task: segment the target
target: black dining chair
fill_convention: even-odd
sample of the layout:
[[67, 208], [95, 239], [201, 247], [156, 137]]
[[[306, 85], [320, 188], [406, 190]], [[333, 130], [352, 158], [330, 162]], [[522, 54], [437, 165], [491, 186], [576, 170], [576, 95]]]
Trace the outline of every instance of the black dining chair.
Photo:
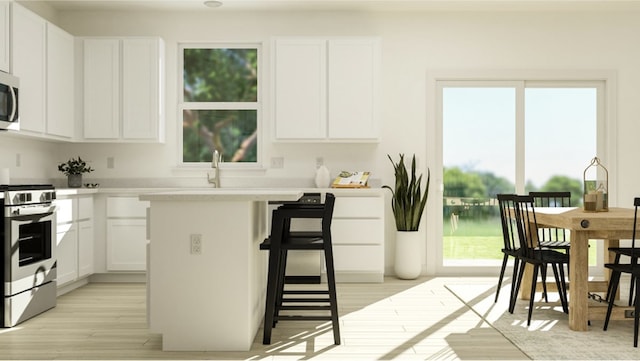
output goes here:
[[[503, 246], [501, 250], [503, 254], [503, 259], [498, 282], [494, 303], [498, 301], [499, 294], [502, 287], [502, 283], [509, 258], [513, 256], [514, 260], [513, 273], [511, 281], [512, 285], [511, 290], [513, 292], [519, 264], [521, 253], [519, 241], [517, 237], [517, 231], [514, 220], [511, 214], [514, 210], [515, 194], [497, 194], [499, 208], [501, 225], [503, 238]], [[510, 295], [509, 311], [513, 313], [513, 296]]]
[[[634, 249], [631, 247], [609, 247], [608, 250], [615, 253], [614, 263], [619, 263], [622, 255], [623, 256], [629, 257], [632, 263], [638, 263], [638, 259], [640, 258], [640, 249]], [[631, 278], [629, 288], [629, 293], [628, 306], [632, 306], [634, 301], [634, 291], [636, 282], [635, 281], [635, 275], [631, 273]], [[605, 300], [609, 301], [611, 297], [615, 298], [616, 294], [607, 293], [605, 299]]]
[[[544, 247], [568, 251], [570, 245], [569, 238], [565, 229], [550, 227], [540, 227], [538, 230], [538, 242]], [[529, 192], [529, 195], [533, 197], [535, 207], [571, 207], [571, 192], [567, 191], [541, 191], [539, 192]]]
[[520, 268], [518, 271], [518, 278], [515, 290], [512, 293], [512, 301], [515, 305], [516, 298], [520, 288], [526, 264], [531, 264], [533, 268], [527, 325], [530, 325], [533, 308], [538, 276], [540, 270], [550, 265], [552, 268], [563, 311], [568, 314], [568, 307], [567, 290], [564, 270], [564, 266], [568, 266], [569, 262], [569, 255], [563, 252], [547, 248], [542, 246], [537, 242], [538, 228], [535, 213], [534, 201], [532, 195], [514, 196], [514, 204], [516, 223], [520, 245], [522, 252], [520, 259]]
[[[631, 263], [638, 263], [638, 259], [640, 259], [640, 249], [633, 247], [609, 247], [607, 251], [615, 253], [614, 263], [616, 264], [620, 262], [621, 256], [625, 256], [630, 258]], [[634, 299], [634, 291], [636, 282], [634, 274], [632, 272], [629, 288], [629, 293], [628, 306], [632, 306]], [[608, 301], [613, 301], [617, 295], [614, 293], [612, 294], [608, 291], [605, 298]]]
[[[302, 203], [284, 204], [273, 211], [271, 235], [259, 246], [264, 250], [269, 250], [269, 259], [264, 327], [263, 344], [270, 344], [272, 331], [279, 320], [295, 320], [331, 321], [335, 345], [340, 345], [340, 335], [336, 286], [331, 233], [331, 225], [335, 200], [335, 196], [331, 193], [326, 193], [324, 204], [306, 204]], [[327, 278], [326, 287], [319, 286], [315, 289], [303, 289], [287, 288], [288, 280], [286, 273], [288, 251], [292, 250], [307, 250], [323, 252]], [[321, 231], [298, 232], [291, 231], [291, 221], [295, 219], [315, 219], [321, 219]], [[293, 282], [297, 284], [304, 283], [318, 284], [313, 277], [308, 277], [306, 282], [300, 278]], [[305, 311], [323, 311], [325, 315], [314, 312], [310, 314]]]
[[[603, 329], [607, 330], [611, 314], [614, 304], [614, 299], [619, 285], [621, 274], [623, 273], [631, 275], [632, 279], [631, 283], [635, 283], [634, 312], [634, 347], [638, 347], [638, 335], [640, 323], [640, 265], [637, 264], [637, 258], [632, 258], [629, 263], [619, 263], [619, 258], [616, 263], [609, 264], [605, 264], [605, 267], [611, 270], [611, 276], [607, 293], [608, 306]], [[638, 211], [640, 204], [640, 197], [634, 198], [634, 215], [633, 230], [630, 250], [632, 255], [639, 251], [640, 248], [636, 248], [636, 234]]]
[[[568, 254], [570, 245], [569, 231], [561, 228], [539, 226], [538, 231], [538, 241], [541, 246], [552, 249], [561, 250]], [[571, 207], [571, 191], [533, 191], [528, 194], [533, 197], [535, 207]], [[543, 284], [545, 301], [548, 301], [547, 291], [545, 282]], [[541, 271], [542, 278], [546, 280], [546, 267], [543, 267]], [[570, 272], [567, 269], [567, 274]]]

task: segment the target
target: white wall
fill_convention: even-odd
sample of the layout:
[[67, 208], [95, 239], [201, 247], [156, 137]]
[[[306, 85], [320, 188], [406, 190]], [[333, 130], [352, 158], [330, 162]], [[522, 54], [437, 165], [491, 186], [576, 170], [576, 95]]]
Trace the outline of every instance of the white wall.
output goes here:
[[5, 132], [0, 132], [0, 168], [8, 168], [10, 173], [10, 180], [11, 184], [28, 183], [43, 183], [48, 182], [53, 178], [59, 177], [60, 173], [57, 170], [57, 165], [56, 161], [58, 154], [61, 150], [56, 143], [40, 141], [8, 134]]
[[[284, 156], [285, 169], [268, 170], [264, 177], [305, 176], [312, 180], [316, 156], [322, 156], [333, 175], [342, 169], [368, 169], [384, 183], [392, 184], [393, 172], [385, 154], [416, 153], [423, 171], [435, 145], [426, 143], [426, 134], [435, 130], [426, 128], [428, 111], [434, 104], [428, 104], [427, 72], [446, 69], [511, 70], [609, 70], [617, 73], [617, 133], [613, 136], [617, 145], [616, 174], [610, 174], [610, 182], [616, 182], [618, 191], [611, 203], [629, 206], [632, 197], [640, 194], [640, 182], [635, 181], [639, 173], [635, 138], [640, 130], [640, 47], [637, 40], [640, 32], [639, 12], [454, 12], [259, 12], [251, 13], [203, 11], [196, 13], [116, 13], [70, 12], [58, 14], [59, 25], [76, 36], [127, 35], [161, 36], [166, 41], [166, 86], [167, 142], [163, 145], [64, 145], [60, 147], [65, 155], [79, 154], [94, 161], [95, 177], [193, 177], [204, 179], [204, 171], [186, 174], [175, 169], [177, 154], [176, 81], [178, 77], [176, 44], [181, 41], [260, 41], [264, 43], [266, 82], [270, 82], [268, 71], [270, 37], [288, 35], [372, 35], [381, 37], [383, 60], [382, 98], [383, 140], [379, 145], [276, 145], [270, 143], [269, 86], [265, 87], [265, 105], [266, 137], [262, 139], [267, 160], [272, 156]], [[110, 156], [116, 157], [116, 168], [107, 171], [105, 159]], [[584, 155], [585, 165], [593, 155]], [[430, 214], [436, 214], [441, 211], [430, 209]], [[430, 241], [427, 252], [434, 248]], [[432, 191], [439, 187], [432, 184]]]
[[[566, 69], [613, 70], [618, 74], [618, 149], [631, 149], [639, 105], [637, 101], [640, 89], [636, 84], [640, 78], [640, 50], [636, 40], [640, 32], [639, 13], [619, 12], [561, 12], [555, 13], [473, 12], [371, 12], [367, 13], [303, 12], [259, 12], [251, 13], [202, 11], [198, 13], [119, 13], [71, 12], [59, 14], [60, 25], [77, 36], [126, 35], [160, 35], [166, 42], [166, 86], [167, 142], [163, 145], [71, 145], [69, 149], [78, 149], [94, 158], [98, 169], [108, 155], [116, 158], [116, 168], [104, 176], [176, 177], [177, 141], [176, 83], [178, 74], [176, 44], [181, 41], [260, 41], [264, 43], [265, 107], [265, 136], [262, 140], [267, 161], [272, 156], [285, 156], [284, 170], [268, 170], [267, 177], [305, 173], [311, 179], [317, 156], [323, 156], [333, 174], [343, 168], [367, 168], [388, 182], [392, 174], [385, 154], [416, 153], [423, 169], [431, 144], [425, 144], [426, 128], [427, 109], [434, 104], [427, 104], [426, 76], [429, 71], [445, 69], [487, 69], [562, 70]], [[381, 37], [383, 53], [383, 141], [378, 145], [314, 145], [302, 147], [270, 143], [269, 76], [270, 37], [280, 35], [373, 35]], [[632, 177], [633, 152], [618, 151], [620, 179]], [[627, 198], [639, 189], [622, 183], [619, 195]], [[591, 155], [584, 155], [586, 164]]]

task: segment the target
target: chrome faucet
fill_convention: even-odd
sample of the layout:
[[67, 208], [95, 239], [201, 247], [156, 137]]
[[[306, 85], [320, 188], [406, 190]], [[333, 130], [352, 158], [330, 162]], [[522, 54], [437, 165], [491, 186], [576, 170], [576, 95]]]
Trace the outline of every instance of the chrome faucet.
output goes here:
[[212, 187], [219, 188], [220, 188], [220, 173], [219, 164], [222, 160], [222, 157], [218, 150], [214, 150], [212, 158], [212, 171], [208, 172], [208, 182], [214, 186]]

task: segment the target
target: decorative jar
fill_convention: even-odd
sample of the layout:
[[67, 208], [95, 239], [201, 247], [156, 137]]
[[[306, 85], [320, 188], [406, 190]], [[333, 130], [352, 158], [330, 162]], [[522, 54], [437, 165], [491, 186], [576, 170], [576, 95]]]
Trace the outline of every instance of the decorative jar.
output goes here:
[[604, 212], [608, 211], [608, 171], [601, 163], [598, 157], [594, 157], [588, 167], [584, 170], [583, 177], [583, 183], [584, 187], [583, 192], [583, 207], [586, 212]]

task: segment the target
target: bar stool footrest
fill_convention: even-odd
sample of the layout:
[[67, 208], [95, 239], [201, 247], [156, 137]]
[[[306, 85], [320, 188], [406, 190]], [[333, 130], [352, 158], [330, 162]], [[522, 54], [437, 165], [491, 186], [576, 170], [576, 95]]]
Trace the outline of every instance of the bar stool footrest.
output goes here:
[[289, 310], [308, 311], [312, 311], [316, 310], [325, 311], [331, 311], [331, 307], [329, 306], [322, 306], [300, 305], [284, 305], [280, 307], [279, 306], [279, 310]]
[[282, 295], [328, 295], [330, 291], [324, 290], [284, 290]]
[[285, 298], [281, 301], [284, 303], [330, 303], [330, 299], [328, 298]]
[[320, 284], [321, 282], [321, 277], [319, 276], [285, 276], [285, 284]]
[[275, 320], [297, 321], [330, 321], [332, 320], [331, 316], [311, 316], [291, 315], [281, 315], [275, 317]]

